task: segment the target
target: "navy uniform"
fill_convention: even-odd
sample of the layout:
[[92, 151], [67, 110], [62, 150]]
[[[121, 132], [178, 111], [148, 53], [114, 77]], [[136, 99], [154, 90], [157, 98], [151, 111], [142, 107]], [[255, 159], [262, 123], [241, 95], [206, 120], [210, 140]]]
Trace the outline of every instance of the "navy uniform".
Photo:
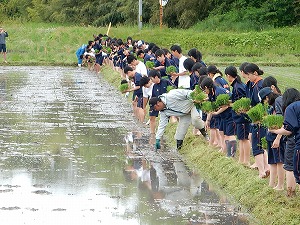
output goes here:
[[295, 137], [295, 145], [293, 162], [294, 164], [294, 175], [297, 183], [300, 184], [300, 101], [296, 101], [288, 106], [285, 111], [284, 128], [286, 130], [292, 132], [292, 133]]
[[[232, 117], [235, 124], [235, 133], [237, 137], [238, 140], [247, 140], [249, 135], [250, 129], [250, 123], [251, 121], [249, 117], [245, 114], [238, 114], [234, 111], [232, 111]], [[231, 87], [232, 85], [232, 92], [231, 99], [232, 103], [244, 97], [246, 97], [246, 85], [243, 83], [237, 82], [237, 79], [236, 79], [232, 82]]]

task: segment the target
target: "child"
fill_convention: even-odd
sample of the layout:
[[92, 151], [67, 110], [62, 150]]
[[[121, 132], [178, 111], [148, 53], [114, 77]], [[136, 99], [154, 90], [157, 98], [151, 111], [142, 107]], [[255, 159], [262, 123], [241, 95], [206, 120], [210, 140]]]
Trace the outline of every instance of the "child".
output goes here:
[[[267, 131], [266, 138], [267, 142], [268, 158], [268, 163], [270, 166], [270, 175], [269, 186], [276, 190], [283, 190], [284, 182], [284, 171], [283, 167], [284, 157], [284, 148], [285, 142], [282, 137], [282, 135], [278, 135], [268, 132]], [[259, 91], [259, 96], [262, 104], [268, 104], [269, 106], [268, 114], [273, 115], [271, 114], [282, 115], [281, 111], [281, 106], [277, 107], [280, 111], [276, 110], [275, 103], [277, 99], [277, 105], [282, 105], [282, 99], [280, 95], [280, 91], [276, 93], [272, 91], [271, 87], [265, 87]], [[276, 183], [276, 178], [278, 179], [277, 184]]]
[[[248, 117], [244, 114], [237, 114], [236, 112], [232, 111], [232, 116], [235, 126], [235, 133], [239, 142], [239, 152], [240, 150], [239, 159], [239, 163], [244, 164], [242, 165], [250, 166], [250, 148], [251, 150], [250, 142], [248, 138], [250, 129], [250, 122]], [[232, 103], [244, 97], [246, 97], [246, 85], [242, 82], [240, 77], [237, 72], [237, 70], [234, 66], [230, 66], [225, 69], [225, 74], [232, 87], [232, 92], [231, 99]]]
[[[210, 142], [209, 142], [211, 146], [218, 145], [220, 146], [222, 151], [225, 151], [226, 147], [224, 140], [221, 140], [219, 133], [220, 122], [221, 118], [220, 115], [215, 114], [213, 113], [209, 113], [206, 120], [205, 125], [206, 129], [210, 128]], [[200, 87], [208, 96], [208, 100], [212, 102], [216, 100], [217, 96], [221, 94], [229, 94], [228, 90], [216, 85], [210, 77], [205, 77], [202, 81], [200, 85]]]
[[[293, 88], [288, 88], [283, 95], [283, 106], [282, 106], [284, 113], [284, 123], [283, 127], [277, 130], [270, 130], [268, 131], [276, 134], [287, 135], [293, 135], [295, 139], [295, 144], [293, 162], [293, 167], [294, 175], [297, 184], [300, 184], [300, 128], [300, 123], [299, 125], [300, 117], [300, 109], [300, 95], [299, 91]], [[287, 191], [287, 195], [290, 197], [295, 195], [295, 190], [296, 189], [292, 190], [293, 187], [290, 187]]]
[[[267, 155], [262, 147], [261, 138], [265, 137], [266, 135], [266, 129], [260, 124], [253, 124], [251, 129], [252, 135], [251, 143], [252, 145], [252, 150], [255, 160], [256, 166], [258, 167], [259, 173], [259, 177], [262, 178], [266, 178], [270, 175], [269, 166], [267, 162]], [[250, 88], [249, 93], [251, 101], [251, 106], [254, 106], [261, 102], [258, 96], [258, 92], [262, 89], [263, 78], [261, 77], [264, 73], [256, 64], [250, 63], [245, 66], [244, 70], [247, 75], [249, 80], [252, 84]]]
[[128, 66], [127, 65], [124, 69], [124, 73], [128, 76], [129, 79], [133, 79], [134, 86], [133, 87], [126, 90], [123, 92], [133, 92], [132, 101], [133, 108], [133, 112], [140, 122], [143, 122], [144, 114], [144, 112], [142, 106], [142, 100], [143, 102], [142, 96], [143, 92], [142, 91], [142, 87], [140, 87], [140, 81], [142, 76], [141, 74], [136, 72], [132, 67]]
[[223, 75], [221, 71], [215, 66], [213, 65], [211, 65], [207, 67], [207, 72], [208, 74], [215, 83], [221, 87], [222, 87], [228, 90], [229, 92], [230, 90], [230, 89], [227, 81], [222, 77]]

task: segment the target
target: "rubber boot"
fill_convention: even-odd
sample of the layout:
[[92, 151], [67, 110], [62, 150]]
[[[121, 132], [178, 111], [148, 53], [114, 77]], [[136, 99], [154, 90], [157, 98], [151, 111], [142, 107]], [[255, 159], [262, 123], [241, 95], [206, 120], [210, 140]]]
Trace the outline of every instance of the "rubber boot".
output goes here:
[[205, 128], [201, 128], [203, 129], [199, 129], [199, 130], [203, 136], [208, 142], [209, 140], [209, 136], [206, 131]]
[[231, 157], [231, 147], [228, 140], [225, 140], [226, 147], [227, 153], [227, 157]]
[[225, 141], [227, 150], [227, 157], [235, 157], [237, 146], [237, 142], [234, 140], [230, 141]]
[[177, 150], [180, 150], [183, 144], [183, 140], [177, 140]]

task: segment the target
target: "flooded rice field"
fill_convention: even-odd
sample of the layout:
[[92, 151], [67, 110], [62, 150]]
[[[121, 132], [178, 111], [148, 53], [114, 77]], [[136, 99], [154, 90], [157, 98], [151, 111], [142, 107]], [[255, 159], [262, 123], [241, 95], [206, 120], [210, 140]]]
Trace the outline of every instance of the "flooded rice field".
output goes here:
[[221, 224], [249, 224], [247, 214], [241, 212], [240, 206], [232, 204], [227, 198], [208, 183], [193, 169], [187, 168], [175, 150], [168, 149], [156, 154], [149, 142], [148, 129], [138, 124], [132, 116], [131, 106], [126, 99], [100, 77], [84, 69], [76, 68], [46, 67], [0, 67], [0, 217], [4, 225], [49, 225], [71, 224], [75, 225], [90, 224], [154, 225]]

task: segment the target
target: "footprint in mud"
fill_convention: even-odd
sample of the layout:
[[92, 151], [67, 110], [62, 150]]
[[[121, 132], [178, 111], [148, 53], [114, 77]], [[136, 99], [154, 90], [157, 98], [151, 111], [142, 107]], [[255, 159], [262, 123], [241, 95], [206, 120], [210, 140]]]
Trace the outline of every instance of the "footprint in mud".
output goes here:
[[14, 207], [4, 207], [0, 208], [0, 210], [18, 210], [22, 208], [16, 206]]
[[56, 208], [58, 209], [54, 209], [51, 211], [66, 211], [66, 209], [60, 208]]
[[44, 190], [38, 190], [31, 192], [33, 193], [43, 195], [48, 195], [53, 194], [51, 192]]
[[40, 209], [32, 208], [26, 208], [27, 210], [32, 211], [38, 211]]
[[2, 189], [1, 191], [0, 189], [0, 193], [4, 193], [13, 192], [13, 189]]

